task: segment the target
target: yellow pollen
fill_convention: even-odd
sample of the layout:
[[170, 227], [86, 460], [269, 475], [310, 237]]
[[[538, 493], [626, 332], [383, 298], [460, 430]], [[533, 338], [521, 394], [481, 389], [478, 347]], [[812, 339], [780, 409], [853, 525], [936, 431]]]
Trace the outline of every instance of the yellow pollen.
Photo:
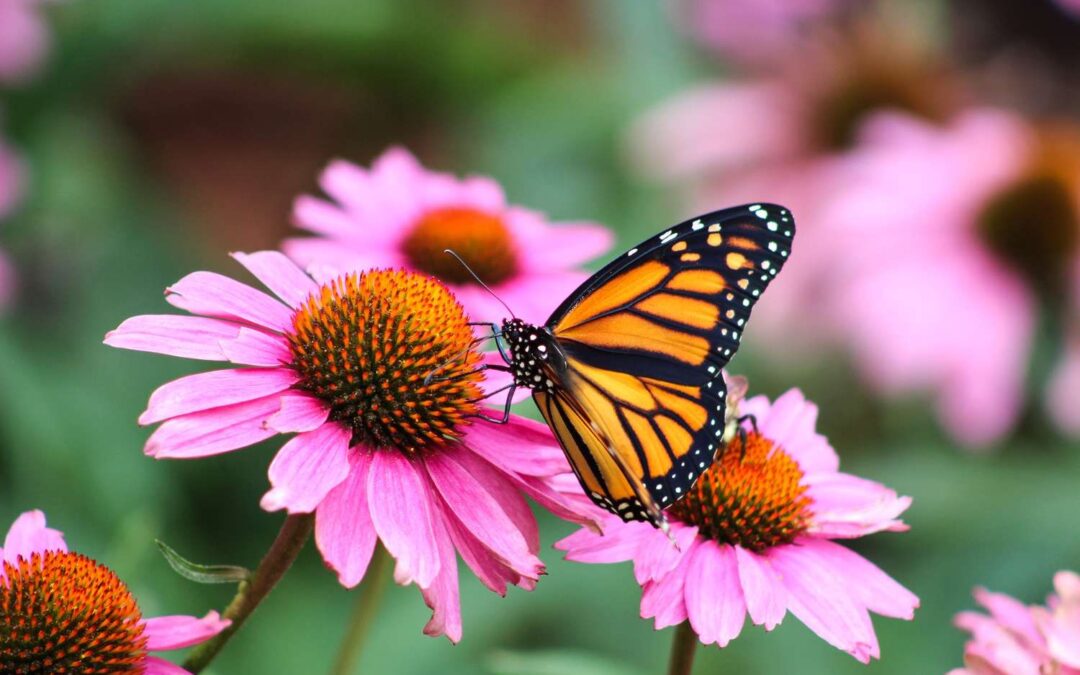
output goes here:
[[519, 267], [512, 237], [500, 217], [473, 208], [463, 207], [449, 207], [429, 211], [419, 218], [403, 242], [403, 249], [411, 265], [448, 283], [457, 284], [476, 283], [472, 277], [457, 260], [445, 253], [446, 249], [453, 250], [472, 268], [482, 281], [490, 285], [498, 284], [512, 277]]
[[473, 332], [460, 305], [443, 284], [421, 274], [403, 271], [376, 270], [358, 274], [349, 274], [321, 287], [294, 315], [294, 333], [289, 336], [294, 368], [303, 376], [298, 386], [326, 401], [331, 409], [330, 418], [351, 427], [354, 443], [412, 453], [460, 438], [469, 418], [478, 413], [480, 356], [473, 347]]
[[80, 554], [50, 551], [3, 563], [4, 578], [0, 579], [0, 674], [12, 673], [70, 675], [117, 673], [141, 673], [145, 670], [146, 644], [139, 608], [130, 592], [111, 570]]
[[738, 435], [727, 445], [722, 454], [682, 499], [667, 509], [668, 515], [685, 523], [697, 526], [701, 535], [722, 543], [735, 544], [756, 552], [793, 541], [809, 524], [811, 499], [805, 495], [806, 487], [800, 483], [804, 474], [796, 461], [769, 440], [755, 432], [746, 437], [745, 445]]

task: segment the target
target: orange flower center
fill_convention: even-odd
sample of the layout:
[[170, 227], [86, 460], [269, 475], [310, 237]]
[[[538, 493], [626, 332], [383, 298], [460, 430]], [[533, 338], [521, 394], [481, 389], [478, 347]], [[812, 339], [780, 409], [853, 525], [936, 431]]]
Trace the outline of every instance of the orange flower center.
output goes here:
[[721, 455], [682, 499], [667, 509], [669, 515], [685, 523], [697, 526], [701, 535], [722, 543], [735, 544], [756, 552], [790, 542], [807, 528], [810, 518], [810, 499], [804, 494], [806, 489], [801, 483], [803, 473], [796, 461], [769, 440], [756, 433], [747, 435], [745, 448], [739, 435], [730, 441]]
[[417, 221], [404, 241], [404, 251], [412, 266], [448, 283], [457, 284], [475, 283], [474, 279], [462, 265], [444, 250], [449, 249], [457, 253], [475, 272], [480, 279], [490, 285], [498, 284], [512, 277], [517, 271], [517, 258], [512, 238], [501, 218], [469, 207], [446, 207], [427, 212]]
[[80, 554], [54, 551], [35, 553], [28, 560], [20, 557], [15, 564], [3, 562], [6, 579], [0, 579], [0, 674], [43, 674], [64, 675], [140, 673], [145, 669], [146, 645], [140, 611], [130, 592], [111, 570]]
[[290, 342], [295, 367], [303, 377], [299, 386], [324, 400], [331, 408], [330, 418], [352, 427], [354, 443], [412, 452], [460, 438], [462, 425], [476, 413], [480, 392], [479, 354], [473, 349], [473, 333], [460, 304], [442, 284], [422, 274], [402, 271], [377, 270], [345, 276], [325, 285], [296, 312]]
[[978, 233], [993, 253], [1006, 264], [1025, 277], [1034, 288], [1048, 298], [1061, 298], [1064, 294], [1071, 266], [1080, 248], [1080, 196], [1077, 192], [1080, 179], [1080, 133], [1061, 133], [1047, 132], [1042, 139], [1040, 152], [1022, 176], [993, 196], [984, 207], [978, 218]]

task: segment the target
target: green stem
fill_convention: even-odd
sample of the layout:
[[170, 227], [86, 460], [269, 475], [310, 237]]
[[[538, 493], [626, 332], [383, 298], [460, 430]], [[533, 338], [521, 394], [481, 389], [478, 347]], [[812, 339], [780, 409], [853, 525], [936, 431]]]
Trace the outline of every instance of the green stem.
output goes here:
[[673, 639], [668, 671], [668, 675], [690, 675], [697, 646], [698, 639], [687, 620], [677, 626]]
[[313, 514], [296, 514], [287, 517], [272, 545], [248, 581], [240, 584], [233, 599], [223, 613], [223, 618], [231, 620], [231, 625], [213, 638], [195, 648], [184, 663], [183, 667], [195, 675], [208, 666], [224, 646], [239, 629], [289, 569], [310, 536], [314, 525]]
[[385, 577], [390, 568], [391, 558], [381, 545], [377, 545], [367, 571], [350, 619], [334, 665], [330, 675], [348, 675], [353, 672], [367, 634], [386, 586]]

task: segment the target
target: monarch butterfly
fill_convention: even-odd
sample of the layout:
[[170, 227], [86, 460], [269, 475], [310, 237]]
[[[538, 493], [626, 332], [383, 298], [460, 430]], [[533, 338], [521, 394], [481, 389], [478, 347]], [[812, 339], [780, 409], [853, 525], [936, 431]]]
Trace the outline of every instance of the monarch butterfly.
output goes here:
[[489, 325], [516, 386], [530, 388], [537, 406], [563, 448], [580, 483], [593, 502], [628, 521], [639, 520], [667, 529], [662, 509], [678, 500], [712, 462], [724, 438], [727, 389], [721, 371], [736, 351], [751, 309], [788, 258], [795, 227], [789, 210], [774, 204], [752, 204], [716, 211], [682, 223], [648, 239], [605, 266], [566, 298], [542, 327], [513, 318]]

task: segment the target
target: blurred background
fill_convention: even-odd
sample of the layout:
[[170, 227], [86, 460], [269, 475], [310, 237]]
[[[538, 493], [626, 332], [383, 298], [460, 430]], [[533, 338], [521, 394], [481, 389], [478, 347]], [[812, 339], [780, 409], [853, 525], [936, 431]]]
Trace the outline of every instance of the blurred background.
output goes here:
[[[310, 0], [301, 4], [260, 0], [0, 0], [0, 530], [24, 510], [41, 507], [74, 548], [110, 566], [133, 587], [145, 614], [200, 613], [228, 602], [231, 588], [196, 586], [172, 574], [153, 544], [158, 536], [194, 560], [255, 566], [282, 520], [257, 508], [277, 441], [201, 462], [154, 462], [140, 451], [149, 432], [134, 423], [154, 387], [203, 365], [102, 347], [102, 336], [131, 314], [168, 312], [160, 292], [191, 269], [236, 272], [225, 252], [273, 248], [288, 234], [294, 197], [317, 192], [318, 171], [333, 157], [365, 164], [390, 145], [403, 144], [432, 169], [493, 175], [513, 200], [562, 220], [597, 220], [616, 231], [618, 250], [697, 212], [745, 201], [772, 200], [792, 207], [800, 228], [790, 265], [761, 302], [731, 370], [750, 376], [751, 392], [775, 395], [797, 386], [820, 405], [819, 426], [840, 454], [843, 468], [913, 496], [909, 534], [880, 534], [851, 544], [922, 598], [915, 622], [876, 619], [883, 659], [866, 667], [821, 641], [791, 616], [772, 635], [751, 626], [728, 649], [702, 648], [695, 673], [940, 673], [961, 664], [965, 634], [950, 625], [954, 613], [974, 606], [970, 590], [980, 584], [1032, 603], [1044, 601], [1056, 569], [1080, 569], [1080, 489], [1080, 6], [1073, 0], [799, 0], [672, 0], [665, 3], [575, 0]], [[458, 645], [420, 635], [428, 613], [415, 589], [390, 587], [361, 660], [363, 672], [624, 675], [663, 672], [671, 639], [637, 616], [640, 593], [628, 565], [570, 565], [548, 549], [549, 574], [532, 594], [514, 589], [502, 600], [462, 574], [465, 639]], [[211, 668], [216, 673], [318, 673], [330, 667], [352, 601], [309, 546], [295, 569]], [[541, 515], [545, 546], [572, 531], [572, 526]]]

